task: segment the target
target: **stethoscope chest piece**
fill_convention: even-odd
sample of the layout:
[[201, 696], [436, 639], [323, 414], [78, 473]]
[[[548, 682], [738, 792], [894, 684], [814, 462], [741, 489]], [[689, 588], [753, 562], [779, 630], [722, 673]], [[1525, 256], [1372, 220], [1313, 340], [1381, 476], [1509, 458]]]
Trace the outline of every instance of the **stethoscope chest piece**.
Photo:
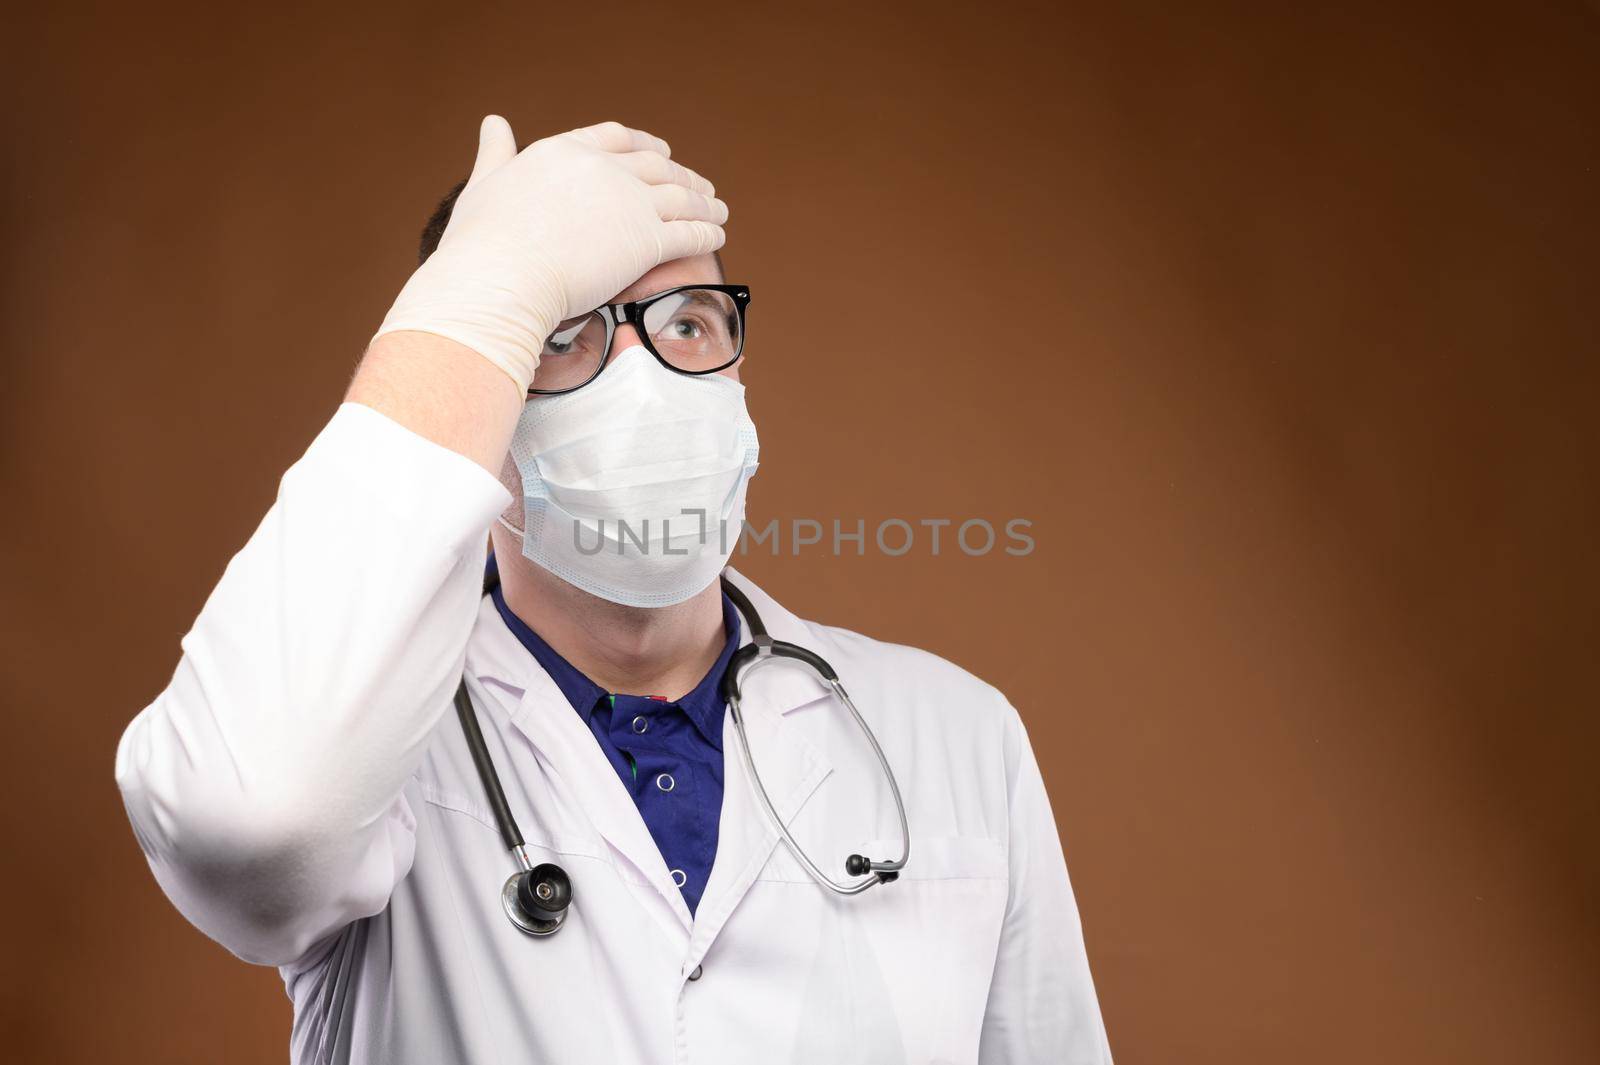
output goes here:
[[536, 936], [549, 936], [561, 928], [572, 898], [571, 880], [559, 865], [544, 863], [514, 874], [504, 883], [501, 895], [503, 907], [512, 923], [525, 933]]

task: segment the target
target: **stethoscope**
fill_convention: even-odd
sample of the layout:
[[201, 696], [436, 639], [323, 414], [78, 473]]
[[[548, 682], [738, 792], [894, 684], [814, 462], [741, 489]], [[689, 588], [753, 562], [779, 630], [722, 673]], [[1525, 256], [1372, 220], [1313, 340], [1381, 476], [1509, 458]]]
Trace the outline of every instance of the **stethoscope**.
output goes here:
[[[844, 896], [856, 895], [877, 884], [895, 881], [909, 858], [909, 830], [905, 807], [893, 772], [878, 741], [829, 664], [812, 650], [770, 637], [751, 601], [724, 575], [722, 588], [750, 628], [752, 642], [736, 650], [720, 685], [737, 733], [746, 774], [768, 818], [789, 850], [817, 883]], [[849, 711], [870, 744], [887, 779], [897, 809], [902, 837], [902, 854], [896, 861], [875, 861], [857, 853], [847, 856], [845, 874], [856, 879], [843, 883], [828, 877], [804, 851], [781, 819], [762, 782], [751, 755], [741, 707], [743, 676], [761, 665], [788, 658], [809, 666]], [[532, 864], [484, 740], [464, 678], [453, 699], [476, 770], [485, 789], [501, 837], [520, 868], [502, 885], [501, 902], [512, 924], [532, 936], [549, 936], [561, 928], [574, 894], [566, 871], [554, 863]], [[499, 578], [492, 569], [485, 582], [485, 594], [493, 589]]]

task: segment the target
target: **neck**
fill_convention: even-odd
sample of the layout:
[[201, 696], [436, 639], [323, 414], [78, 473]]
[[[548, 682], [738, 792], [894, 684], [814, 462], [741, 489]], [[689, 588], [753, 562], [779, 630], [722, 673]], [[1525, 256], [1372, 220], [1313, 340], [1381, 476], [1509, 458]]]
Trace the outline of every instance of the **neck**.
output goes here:
[[660, 696], [676, 701], [694, 689], [714, 664], [726, 643], [719, 581], [683, 603], [657, 608], [632, 607], [610, 602], [574, 587], [523, 557], [518, 543], [496, 530], [494, 537], [503, 597], [511, 611], [562, 657], [608, 693]]

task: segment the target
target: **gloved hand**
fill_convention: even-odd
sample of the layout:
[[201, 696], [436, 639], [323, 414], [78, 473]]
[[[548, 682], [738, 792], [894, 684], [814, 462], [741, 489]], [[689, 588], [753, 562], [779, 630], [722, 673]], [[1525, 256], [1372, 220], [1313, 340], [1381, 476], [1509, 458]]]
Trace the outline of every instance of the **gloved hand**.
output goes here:
[[666, 141], [611, 121], [545, 138], [518, 152], [509, 123], [493, 114], [482, 121], [477, 161], [436, 250], [408, 281], [374, 337], [403, 329], [441, 335], [473, 349], [506, 373], [526, 393], [545, 340], [559, 322], [591, 310], [664, 261], [711, 252], [722, 247], [728, 210], [705, 178], [670, 160]]

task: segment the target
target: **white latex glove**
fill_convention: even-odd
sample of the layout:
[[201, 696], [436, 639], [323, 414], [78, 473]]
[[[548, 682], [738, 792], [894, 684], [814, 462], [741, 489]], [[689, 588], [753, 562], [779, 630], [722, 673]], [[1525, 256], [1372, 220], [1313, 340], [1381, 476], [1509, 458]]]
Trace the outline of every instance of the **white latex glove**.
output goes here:
[[508, 121], [493, 114], [482, 121], [477, 159], [436, 251], [408, 280], [374, 338], [393, 331], [414, 330], [443, 336], [471, 348], [505, 372], [526, 393], [545, 340], [560, 321], [590, 311], [662, 262], [709, 252], [722, 247], [728, 210], [707, 180], [669, 159], [670, 148], [664, 140], [611, 121], [538, 140], [519, 153]]

